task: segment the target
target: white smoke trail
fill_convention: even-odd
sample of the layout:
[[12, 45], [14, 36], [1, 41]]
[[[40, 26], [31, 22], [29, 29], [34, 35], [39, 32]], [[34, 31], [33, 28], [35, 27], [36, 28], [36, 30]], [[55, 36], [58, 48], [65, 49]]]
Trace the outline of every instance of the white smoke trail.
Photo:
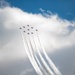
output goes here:
[[33, 39], [33, 41], [36, 47], [36, 49], [39, 55], [41, 60], [44, 65], [44, 66], [48, 72], [49, 74], [50, 75], [54, 75], [54, 74], [48, 66], [41, 54], [36, 44], [35, 43], [34, 37], [32, 37]]
[[46, 75], [48, 75], [46, 71], [45, 71], [43, 67], [36, 56], [35, 57], [36, 59], [40, 68], [41, 68], [41, 71]]
[[[34, 54], [34, 50], [30, 39], [29, 36], [27, 38], [29, 42], [31, 49], [30, 51], [33, 59], [35, 60], [37, 64], [39, 64], [38, 66], [41, 67], [39, 66], [40, 64], [41, 65], [35, 53]], [[41, 69], [42, 68], [40, 68], [40, 69]], [[42, 74], [43, 74], [43, 73], [42, 72]]]
[[[36, 54], [34, 53], [34, 49], [32, 49], [33, 50], [33, 54], [37, 62], [37, 63], [38, 64], [41, 70], [45, 75], [49, 75], [49, 74], [47, 74], [47, 73], [41, 64]], [[32, 40], [28, 37], [29, 41], [30, 41], [30, 44], [31, 42], [33, 43]], [[31, 46], [33, 45], [31, 44]], [[35, 45], [35, 44], [34, 44]], [[36, 46], [35, 47], [36, 47]]]
[[[35, 61], [32, 57], [31, 59], [30, 52], [29, 54], [28, 50], [29, 49], [26, 37], [24, 41], [24, 36], [21, 30], [22, 38], [26, 52], [31, 63], [33, 67], [38, 75], [43, 75], [40, 70]], [[25, 43], [26, 40], [26, 45]], [[27, 48], [26, 46], [27, 44]]]
[[44, 55], [48, 62], [50, 66], [55, 73], [57, 75], [62, 75], [58, 69], [57, 68], [52, 61], [48, 56], [43, 47], [41, 43], [41, 40], [40, 40], [38, 32], [36, 32], [38, 39], [39, 42], [41, 47], [42, 47], [42, 48]]

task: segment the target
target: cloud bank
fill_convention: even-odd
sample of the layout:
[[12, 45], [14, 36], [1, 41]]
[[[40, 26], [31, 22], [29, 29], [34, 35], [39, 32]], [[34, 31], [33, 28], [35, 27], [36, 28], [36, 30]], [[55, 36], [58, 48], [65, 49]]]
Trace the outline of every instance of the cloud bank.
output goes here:
[[29, 24], [29, 25], [33, 26], [38, 29], [39, 29], [39, 34], [42, 42], [44, 46], [48, 52], [52, 52], [56, 50], [57, 49], [61, 50], [61, 48], [62, 48], [75, 45], [75, 21], [69, 21], [65, 19], [60, 18], [57, 14], [53, 14], [51, 15], [47, 14], [47, 17], [45, 13], [45, 17], [43, 13], [43, 15], [39, 13], [40, 14], [34, 14], [22, 11], [21, 9], [14, 7], [3, 7], [5, 8], [0, 8], [0, 37], [1, 35], [0, 39], [1, 43], [0, 41], [0, 51], [1, 55], [3, 53], [2, 57], [7, 54], [7, 58], [11, 53], [13, 57], [23, 57], [25, 56], [24, 52], [23, 43], [22, 45], [21, 35], [19, 29], [20, 26]]

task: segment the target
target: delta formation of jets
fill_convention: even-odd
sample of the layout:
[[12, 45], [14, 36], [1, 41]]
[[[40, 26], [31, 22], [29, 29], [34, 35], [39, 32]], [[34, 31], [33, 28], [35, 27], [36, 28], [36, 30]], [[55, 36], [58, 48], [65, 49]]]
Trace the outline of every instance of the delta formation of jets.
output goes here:
[[[27, 31], [24, 30], [23, 32], [25, 33]], [[29, 31], [30, 31], [30, 29], [26, 29]], [[34, 31], [39, 31], [37, 29]], [[23, 28], [26, 28], [24, 25]], [[27, 25], [28, 27], [30, 26], [28, 25]], [[22, 29], [21, 26], [20, 29]], [[33, 27], [30, 28], [33, 29]], [[33, 34], [33, 32], [30, 33]], [[27, 34], [29, 34], [28, 32]]]

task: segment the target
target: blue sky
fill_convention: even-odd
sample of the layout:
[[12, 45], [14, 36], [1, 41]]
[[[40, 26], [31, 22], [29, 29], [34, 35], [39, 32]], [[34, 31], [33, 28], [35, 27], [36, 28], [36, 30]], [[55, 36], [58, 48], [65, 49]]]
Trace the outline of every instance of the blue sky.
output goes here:
[[40, 12], [39, 8], [43, 8], [41, 9], [45, 10], [45, 12], [48, 10], [52, 12], [53, 13], [57, 13], [61, 18], [70, 20], [74, 20], [75, 18], [75, 0], [5, 0], [11, 4], [11, 6], [14, 6], [19, 8], [25, 11], [26, 12], [36, 13], [40, 13]]

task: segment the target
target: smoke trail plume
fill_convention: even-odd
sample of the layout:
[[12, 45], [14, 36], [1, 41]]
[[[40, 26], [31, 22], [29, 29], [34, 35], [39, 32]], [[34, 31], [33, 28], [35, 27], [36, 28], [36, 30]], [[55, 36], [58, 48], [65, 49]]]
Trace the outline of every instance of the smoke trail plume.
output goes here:
[[[34, 50], [30, 39], [29, 36], [27, 38], [29, 42], [31, 48], [30, 53], [31, 51], [32, 58], [33, 58], [39, 67], [39, 69], [41, 72], [43, 74], [39, 65], [38, 64], [40, 64], [41, 65], [35, 53], [34, 54]], [[44, 71], [43, 70], [43, 72], [44, 72]]]
[[41, 60], [44, 65], [44, 66], [50, 75], [54, 75], [54, 74], [48, 66], [41, 54], [36, 44], [35, 43], [34, 37], [33, 36], [33, 40], [36, 47], [38, 53]]
[[[21, 32], [22, 35], [22, 40], [23, 40], [24, 45], [26, 52], [27, 53], [28, 57], [34, 69], [35, 69], [35, 70], [38, 75], [44, 75], [41, 72], [39, 68], [33, 58], [32, 59], [28, 51], [29, 47], [28, 47], [28, 44], [25, 38], [24, 37], [23, 33]], [[25, 44], [25, 41], [26, 41], [26, 44]], [[26, 45], [27, 45], [27, 48]], [[24, 39], [25, 39], [25, 40]], [[33, 60], [32, 60], [33, 59]]]
[[[34, 53], [34, 51], [33, 51], [35, 58], [36, 59], [37, 63], [39, 66], [44, 75], [49, 75], [49, 74], [47, 74], [47, 73], [41, 64], [36, 54]], [[34, 43], [34, 45], [36, 44], [33, 42], [32, 43]], [[36, 49], [36, 46], [35, 46], [35, 49]], [[31, 41], [31, 39], [29, 39]], [[32, 45], [32, 44], [31, 44]], [[34, 49], [33, 49], [34, 50]]]
[[41, 43], [41, 40], [40, 40], [38, 32], [36, 32], [38, 39], [40, 45], [43, 51], [44, 55], [50, 66], [56, 75], [62, 75], [58, 69], [56, 67], [52, 61], [48, 56], [45, 51]]

